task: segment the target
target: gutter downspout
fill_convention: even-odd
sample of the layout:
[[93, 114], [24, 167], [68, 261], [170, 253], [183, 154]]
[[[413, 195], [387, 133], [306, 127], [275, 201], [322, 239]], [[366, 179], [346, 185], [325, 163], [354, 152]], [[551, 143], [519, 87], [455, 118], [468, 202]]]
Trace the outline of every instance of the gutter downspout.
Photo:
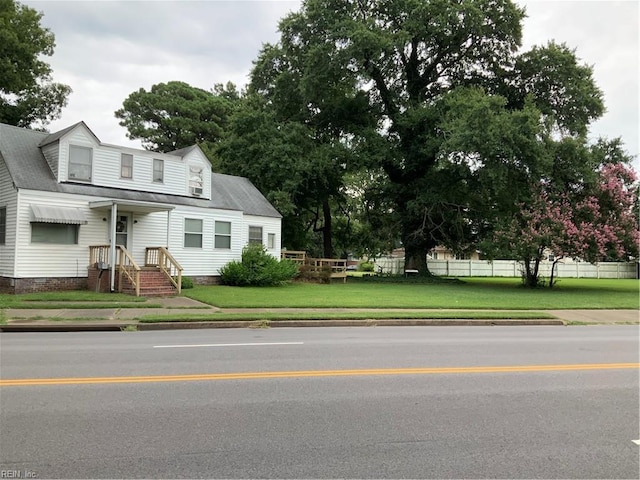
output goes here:
[[113, 293], [115, 290], [115, 273], [116, 251], [116, 234], [117, 204], [113, 201], [111, 208], [111, 223], [110, 227], [111, 232], [110, 239], [111, 266], [110, 285], [110, 291]]

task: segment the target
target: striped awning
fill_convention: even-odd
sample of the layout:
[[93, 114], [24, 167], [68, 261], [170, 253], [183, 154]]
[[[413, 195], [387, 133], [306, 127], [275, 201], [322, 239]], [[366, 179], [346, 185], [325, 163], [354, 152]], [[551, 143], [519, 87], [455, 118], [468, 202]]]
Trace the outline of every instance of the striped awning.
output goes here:
[[32, 215], [31, 222], [46, 223], [68, 224], [83, 225], [88, 223], [88, 222], [83, 212], [77, 208], [68, 208], [55, 206], [31, 204], [31, 211]]

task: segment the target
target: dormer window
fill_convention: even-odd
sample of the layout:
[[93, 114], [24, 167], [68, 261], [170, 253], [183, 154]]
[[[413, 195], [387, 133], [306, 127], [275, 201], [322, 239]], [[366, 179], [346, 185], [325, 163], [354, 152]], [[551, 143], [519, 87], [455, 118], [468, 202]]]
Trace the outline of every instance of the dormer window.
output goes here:
[[154, 159], [153, 162], [153, 182], [162, 183], [164, 179], [164, 160], [160, 159]]
[[92, 155], [93, 151], [92, 148], [70, 145], [69, 148], [69, 160], [68, 179], [74, 181], [91, 181], [92, 171]]
[[133, 171], [133, 155], [129, 154], [121, 153], [121, 178], [131, 179]]
[[203, 167], [199, 166], [195, 166], [191, 165], [189, 168], [189, 185], [190, 193], [195, 196], [199, 196], [203, 194], [203, 187], [204, 183], [203, 178]]

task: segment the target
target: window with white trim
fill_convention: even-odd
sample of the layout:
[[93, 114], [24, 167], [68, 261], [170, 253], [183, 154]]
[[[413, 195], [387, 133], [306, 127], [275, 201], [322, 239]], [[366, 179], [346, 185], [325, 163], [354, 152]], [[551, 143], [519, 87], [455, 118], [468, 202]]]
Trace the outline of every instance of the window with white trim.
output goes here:
[[164, 160], [160, 159], [153, 159], [153, 182], [163, 183], [164, 179]]
[[69, 145], [69, 156], [68, 179], [74, 181], [91, 181], [92, 169], [92, 156], [93, 150], [92, 148], [73, 145]]
[[268, 237], [267, 246], [268, 249], [274, 249], [275, 247], [275, 239], [276, 237], [275, 233], [268, 233]]
[[133, 172], [133, 155], [129, 154], [121, 153], [121, 178], [131, 179]]
[[263, 228], [258, 226], [249, 226], [248, 239], [248, 243], [251, 244], [262, 244], [263, 242]]
[[202, 195], [204, 182], [203, 180], [204, 170], [203, 166], [191, 165], [189, 167], [189, 190], [191, 194], [197, 196]]
[[203, 221], [200, 219], [192, 219], [186, 218], [184, 225], [184, 247], [197, 248], [202, 248], [203, 240]]
[[231, 222], [217, 221], [215, 223], [214, 248], [220, 249], [231, 249]]

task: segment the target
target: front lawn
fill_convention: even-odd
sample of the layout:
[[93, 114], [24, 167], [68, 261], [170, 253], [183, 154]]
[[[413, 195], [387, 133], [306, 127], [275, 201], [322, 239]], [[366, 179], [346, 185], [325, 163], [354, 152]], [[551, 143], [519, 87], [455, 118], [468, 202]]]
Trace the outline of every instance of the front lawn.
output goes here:
[[398, 283], [352, 282], [327, 285], [296, 283], [280, 287], [256, 287], [198, 286], [182, 292], [185, 296], [222, 308], [391, 308], [508, 309], [639, 309], [639, 280], [579, 279], [560, 279], [558, 285], [552, 289], [529, 290], [522, 287], [519, 278], [466, 278], [460, 283]]

